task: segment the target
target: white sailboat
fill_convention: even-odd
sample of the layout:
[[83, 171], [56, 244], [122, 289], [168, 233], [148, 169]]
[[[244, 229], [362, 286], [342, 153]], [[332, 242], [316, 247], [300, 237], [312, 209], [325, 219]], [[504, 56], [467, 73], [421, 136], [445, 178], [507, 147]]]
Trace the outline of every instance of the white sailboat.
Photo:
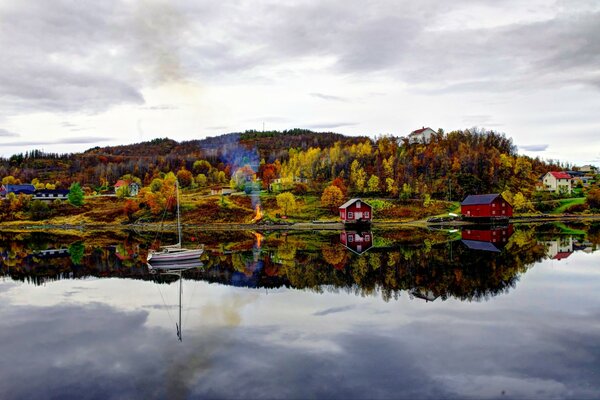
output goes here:
[[195, 260], [199, 260], [199, 258], [203, 253], [203, 248], [191, 249], [182, 248], [182, 229], [180, 219], [179, 187], [177, 180], [176, 182], [177, 219], [178, 237], [178, 243], [173, 245], [165, 246], [161, 247], [161, 250], [150, 250], [147, 259], [148, 262], [155, 263], [170, 263], [187, 262]]

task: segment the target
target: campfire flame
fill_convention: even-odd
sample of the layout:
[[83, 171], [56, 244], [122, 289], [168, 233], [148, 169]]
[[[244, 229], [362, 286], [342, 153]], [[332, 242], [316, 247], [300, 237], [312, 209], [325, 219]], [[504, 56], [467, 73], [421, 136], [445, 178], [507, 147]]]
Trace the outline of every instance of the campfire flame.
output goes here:
[[262, 212], [259, 204], [257, 204], [256, 207], [256, 214], [254, 218], [252, 220], [253, 223], [260, 221], [263, 217], [263, 213]]

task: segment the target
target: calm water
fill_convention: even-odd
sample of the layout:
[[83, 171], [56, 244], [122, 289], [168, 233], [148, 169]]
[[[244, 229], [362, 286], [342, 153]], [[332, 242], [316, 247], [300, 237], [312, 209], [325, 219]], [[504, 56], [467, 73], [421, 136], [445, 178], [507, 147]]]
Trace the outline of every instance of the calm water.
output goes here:
[[[600, 398], [600, 250], [600, 226], [567, 226], [559, 224], [538, 227], [480, 228], [456, 232], [405, 230], [382, 232], [276, 233], [232, 232], [186, 232], [192, 241], [206, 244], [203, 266], [182, 271], [182, 281], [176, 274], [150, 273], [144, 261], [152, 238], [134, 234], [96, 235], [83, 238], [35, 233], [0, 233], [0, 399], [41, 398], [112, 399], [199, 398]], [[181, 286], [181, 342], [178, 337]]]

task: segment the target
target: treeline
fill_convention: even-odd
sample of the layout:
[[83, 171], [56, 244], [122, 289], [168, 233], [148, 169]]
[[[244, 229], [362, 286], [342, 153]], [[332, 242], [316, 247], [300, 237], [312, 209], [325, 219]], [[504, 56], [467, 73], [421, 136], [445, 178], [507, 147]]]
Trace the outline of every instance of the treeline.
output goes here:
[[296, 189], [321, 193], [326, 186], [336, 181], [346, 195], [366, 193], [388, 197], [422, 198], [426, 195], [436, 198], [459, 200], [472, 193], [512, 191], [531, 194], [540, 175], [550, 170], [561, 168], [557, 164], [519, 155], [511, 139], [500, 133], [480, 130], [453, 131], [446, 134], [440, 129], [428, 143], [411, 143], [404, 137], [383, 136], [373, 139], [365, 137], [349, 137], [334, 133], [319, 133], [301, 129], [285, 131], [248, 131], [180, 143], [166, 138], [126, 146], [96, 147], [79, 154], [54, 154], [35, 151], [0, 159], [0, 177], [12, 176], [16, 182], [29, 183], [34, 179], [55, 184], [57, 188], [68, 188], [73, 181], [92, 188], [108, 188], [124, 175], [135, 176], [145, 186], [150, 185], [153, 180], [171, 172], [183, 177], [187, 186], [203, 186], [224, 184], [242, 188], [249, 183], [271, 190], [274, 182], [278, 184], [276, 190]]

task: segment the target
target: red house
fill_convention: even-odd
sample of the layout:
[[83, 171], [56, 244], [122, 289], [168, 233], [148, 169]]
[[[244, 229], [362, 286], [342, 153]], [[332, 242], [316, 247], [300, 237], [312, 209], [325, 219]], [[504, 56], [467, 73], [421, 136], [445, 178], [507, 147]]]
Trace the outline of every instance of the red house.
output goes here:
[[339, 212], [341, 220], [345, 223], [370, 223], [372, 219], [372, 207], [368, 204], [360, 199], [356, 198], [348, 201], [339, 207]]
[[340, 240], [343, 245], [347, 248], [355, 253], [360, 255], [368, 250], [372, 247], [373, 237], [372, 233], [370, 231], [366, 232], [346, 231], [342, 231], [340, 235]]
[[503, 198], [501, 194], [486, 194], [484, 195], [470, 195], [465, 198], [461, 204], [461, 212], [464, 217], [469, 218], [504, 219], [506, 219], [513, 216], [513, 207]]

